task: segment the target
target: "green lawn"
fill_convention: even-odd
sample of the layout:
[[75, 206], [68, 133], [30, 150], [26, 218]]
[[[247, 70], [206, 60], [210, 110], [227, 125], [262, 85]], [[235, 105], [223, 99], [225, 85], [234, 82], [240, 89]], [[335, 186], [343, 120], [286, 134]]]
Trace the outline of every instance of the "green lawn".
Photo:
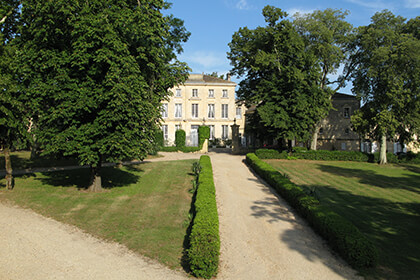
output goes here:
[[302, 160], [265, 160], [282, 173], [286, 173], [294, 183], [314, 192], [321, 203], [328, 205], [337, 212], [351, 221], [376, 244], [380, 254], [378, 266], [374, 269], [361, 272], [369, 278], [392, 279], [420, 279], [420, 165], [390, 165], [382, 166], [370, 163], [310, 161]]
[[99, 193], [89, 193], [83, 190], [89, 184], [89, 169], [81, 169], [61, 172], [38, 173], [30, 175], [16, 177], [15, 189], [11, 191], [4, 190], [5, 180], [0, 178], [0, 201], [11, 201], [20, 206], [30, 208], [41, 214], [78, 227], [96, 236], [121, 243], [133, 250], [154, 259], [172, 268], [181, 269], [181, 260], [184, 249], [184, 240], [189, 222], [189, 214], [192, 196], [189, 192], [192, 186], [193, 177], [191, 171], [194, 160], [145, 163], [136, 165], [126, 166], [120, 169], [111, 167], [103, 169], [102, 181], [106, 191]]

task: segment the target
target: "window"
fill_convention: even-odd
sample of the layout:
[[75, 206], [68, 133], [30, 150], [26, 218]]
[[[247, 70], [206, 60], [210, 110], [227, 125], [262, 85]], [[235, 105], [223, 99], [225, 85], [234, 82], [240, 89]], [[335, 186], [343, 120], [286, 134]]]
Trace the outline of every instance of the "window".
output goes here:
[[175, 96], [177, 97], [181, 97], [181, 89], [176, 89], [176, 93]]
[[181, 129], [181, 125], [175, 125], [175, 131], [180, 130]]
[[228, 134], [229, 136], [228, 129], [228, 125], [222, 125], [222, 139], [228, 139]]
[[346, 150], [346, 143], [341, 143], [341, 150]]
[[349, 118], [350, 116], [350, 108], [346, 107], [345, 109], [344, 107], [344, 111], [343, 114], [344, 118]]
[[241, 107], [237, 107], [236, 110], [236, 119], [241, 119], [242, 117], [242, 109], [241, 111], [242, 108]]
[[182, 118], [182, 104], [175, 104], [175, 118]]
[[210, 131], [210, 135], [209, 139], [211, 140], [215, 139], [215, 126], [213, 125], [209, 125]]
[[162, 125], [162, 129], [164, 137], [164, 140], [168, 140], [168, 125]]
[[214, 89], [209, 89], [208, 96], [210, 98], [214, 98]]
[[168, 105], [169, 104], [165, 103], [163, 104], [162, 105], [162, 118], [167, 118], [168, 116]]
[[198, 104], [192, 104], [192, 118], [198, 118]]
[[228, 91], [225, 89], [223, 89], [222, 92], [222, 96], [223, 98], [227, 98], [228, 96]]
[[198, 97], [198, 89], [192, 89], [192, 97]]
[[345, 134], [349, 134], [350, 133], [350, 129], [348, 128], [345, 129]]
[[222, 113], [221, 118], [228, 118], [228, 104], [222, 104]]
[[208, 118], [214, 118], [215, 116], [215, 104], [208, 104]]
[[319, 130], [319, 134], [322, 135], [324, 133], [324, 129], [321, 127]]

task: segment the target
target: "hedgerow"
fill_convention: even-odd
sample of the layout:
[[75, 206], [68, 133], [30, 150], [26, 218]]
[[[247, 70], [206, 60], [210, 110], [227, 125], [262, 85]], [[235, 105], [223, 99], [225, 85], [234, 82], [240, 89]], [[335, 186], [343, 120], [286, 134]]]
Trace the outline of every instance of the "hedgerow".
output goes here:
[[322, 237], [326, 239], [330, 246], [334, 249], [351, 265], [358, 268], [375, 266], [378, 256], [377, 250], [371, 241], [366, 238], [353, 224], [327, 207], [323, 205], [314, 197], [308, 195], [298, 186], [293, 183], [270, 165], [262, 161], [255, 154], [251, 153], [246, 155], [246, 160], [250, 167], [272, 186], [277, 192], [297, 210]]
[[200, 157], [200, 164], [201, 168], [198, 179], [195, 204], [195, 215], [193, 219], [193, 223], [190, 238], [190, 247], [188, 250], [188, 258], [191, 271], [196, 277], [200, 277], [208, 279], [216, 275], [218, 268], [220, 247], [219, 224], [216, 201], [212, 167], [210, 157], [204, 155]]
[[[280, 151], [272, 149], [259, 149], [254, 152], [261, 159], [291, 159], [289, 158], [298, 159], [314, 160], [337, 161], [345, 161], [368, 162], [379, 162], [379, 154], [378, 152], [371, 154], [355, 151], [339, 151], [317, 150], [308, 150], [304, 148], [294, 147], [291, 156], [285, 151], [280, 152]], [[411, 152], [406, 154], [402, 154], [398, 156], [392, 153], [387, 153], [387, 162], [392, 163], [420, 163], [420, 154], [415, 154]]]
[[185, 147], [186, 136], [186, 132], [184, 130], [180, 129], [175, 132], [175, 143], [176, 147], [180, 148]]

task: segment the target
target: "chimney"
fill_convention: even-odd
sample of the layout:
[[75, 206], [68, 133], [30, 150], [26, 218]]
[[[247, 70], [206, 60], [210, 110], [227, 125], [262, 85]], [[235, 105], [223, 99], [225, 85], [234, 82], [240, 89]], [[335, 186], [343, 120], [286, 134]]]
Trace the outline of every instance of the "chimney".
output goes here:
[[227, 81], [231, 81], [231, 74], [229, 73], [226, 74], [226, 79]]

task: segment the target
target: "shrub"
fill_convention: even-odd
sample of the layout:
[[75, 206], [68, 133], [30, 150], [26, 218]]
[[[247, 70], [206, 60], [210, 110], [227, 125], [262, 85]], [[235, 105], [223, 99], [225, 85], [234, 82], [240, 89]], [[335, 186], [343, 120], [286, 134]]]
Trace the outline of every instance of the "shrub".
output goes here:
[[399, 161], [402, 162], [407, 163], [420, 164], [420, 153], [418, 153], [416, 154], [410, 151], [405, 154], [400, 154], [399, 157]]
[[198, 130], [199, 140], [199, 146], [201, 150], [203, 144], [205, 140], [210, 138], [210, 128], [207, 126], [202, 125], [204, 126], [199, 126]]
[[219, 224], [216, 201], [211, 161], [209, 156], [201, 156], [199, 163], [200, 163], [201, 169], [199, 173], [195, 204], [194, 203], [195, 212], [190, 238], [190, 247], [188, 250], [188, 258], [191, 271], [196, 277], [200, 277], [208, 279], [216, 275], [218, 268], [220, 247]]
[[315, 197], [309, 196], [298, 186], [294, 184], [270, 165], [262, 161], [254, 154], [252, 153], [246, 155], [246, 162], [284, 198], [298, 211], [321, 236], [325, 238], [332, 248], [336, 250], [348, 263], [357, 268], [370, 267], [375, 265], [378, 255], [376, 248], [353, 224], [327, 207], [322, 205]]
[[287, 159], [288, 155], [286, 151], [280, 152], [278, 150], [270, 149], [259, 149], [254, 153], [261, 159]]
[[157, 147], [163, 147], [164, 145], [164, 138], [163, 131], [159, 129], [160, 130], [156, 130], [155, 137], [155, 142]]
[[186, 136], [186, 132], [184, 130], [180, 129], [175, 132], [175, 143], [176, 147], [180, 148], [185, 147]]

